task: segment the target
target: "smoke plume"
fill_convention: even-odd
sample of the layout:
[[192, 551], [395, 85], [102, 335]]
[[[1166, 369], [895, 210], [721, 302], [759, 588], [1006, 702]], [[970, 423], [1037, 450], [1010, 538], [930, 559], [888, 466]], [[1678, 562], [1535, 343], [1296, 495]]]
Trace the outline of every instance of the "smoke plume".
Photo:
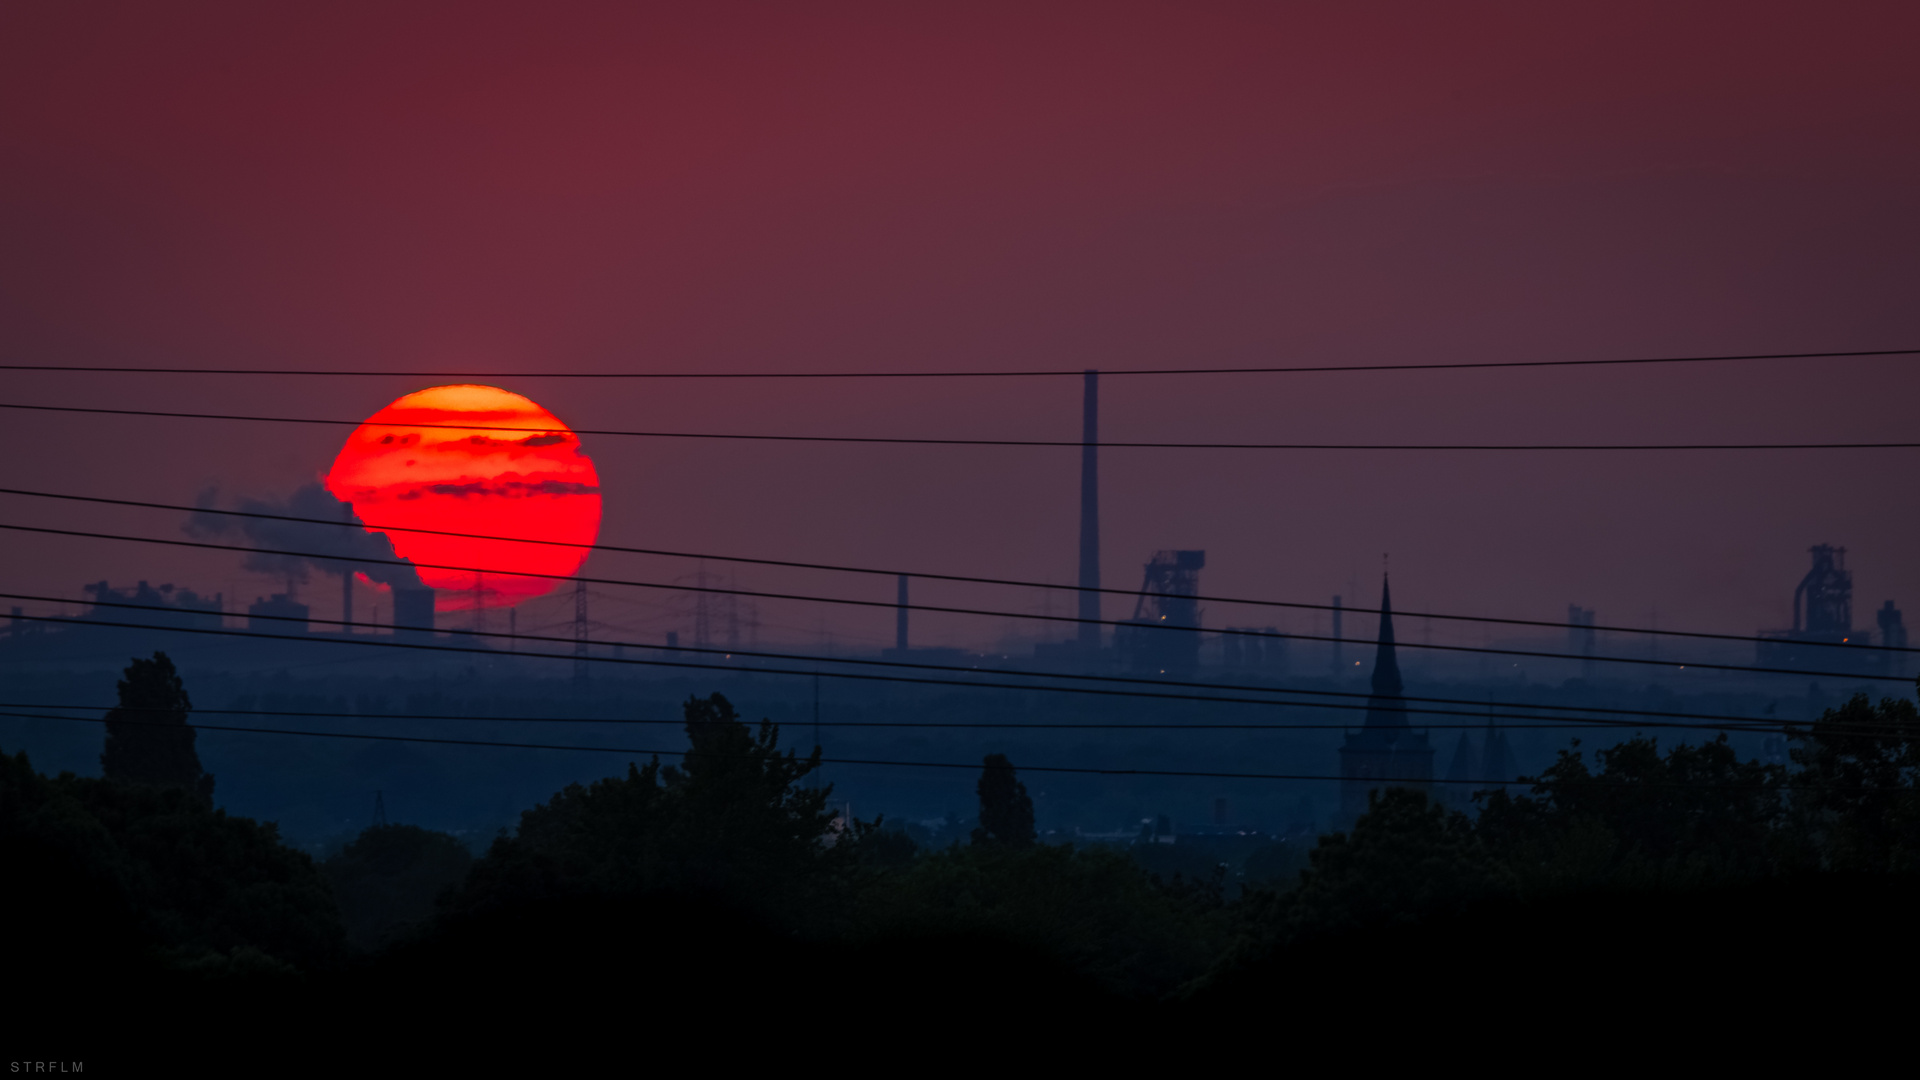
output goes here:
[[[191, 514], [183, 529], [191, 536], [204, 539], [239, 540], [259, 548], [314, 553], [315, 557], [258, 551], [249, 554], [244, 563], [246, 569], [304, 583], [314, 571], [331, 576], [357, 571], [375, 582], [397, 588], [425, 588], [411, 564], [395, 565], [390, 561], [399, 559], [386, 535], [366, 532], [363, 528], [232, 516], [202, 511]], [[245, 512], [363, 524], [347, 503], [340, 502], [319, 482], [300, 486], [286, 500], [239, 498], [237, 509]], [[196, 502], [208, 511], [216, 506], [217, 493], [209, 489]]]

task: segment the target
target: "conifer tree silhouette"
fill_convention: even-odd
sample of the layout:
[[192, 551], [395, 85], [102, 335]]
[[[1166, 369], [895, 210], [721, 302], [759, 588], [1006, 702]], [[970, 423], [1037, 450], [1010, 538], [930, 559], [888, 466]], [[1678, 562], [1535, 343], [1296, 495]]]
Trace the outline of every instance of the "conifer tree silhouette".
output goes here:
[[980, 801], [979, 824], [972, 832], [972, 843], [977, 844], [1000, 844], [1018, 847], [1032, 846], [1036, 840], [1033, 804], [1024, 784], [1016, 779], [1014, 767], [1006, 756], [998, 753], [985, 756], [983, 772], [976, 788]]
[[133, 659], [118, 684], [118, 705], [106, 714], [107, 733], [101, 759], [104, 778], [116, 782], [186, 788], [210, 806], [215, 778], [204, 771], [195, 749], [196, 731], [186, 722], [192, 705], [173, 663], [164, 652], [155, 652], [151, 660]]

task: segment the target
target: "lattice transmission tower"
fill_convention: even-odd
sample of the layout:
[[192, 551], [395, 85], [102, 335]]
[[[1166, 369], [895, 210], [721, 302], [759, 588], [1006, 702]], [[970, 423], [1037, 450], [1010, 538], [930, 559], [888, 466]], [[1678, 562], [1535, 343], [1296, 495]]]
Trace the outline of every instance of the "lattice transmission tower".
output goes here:
[[574, 643], [573, 682], [576, 687], [583, 687], [589, 679], [588, 648], [588, 601], [585, 581], [576, 579], [573, 628]]

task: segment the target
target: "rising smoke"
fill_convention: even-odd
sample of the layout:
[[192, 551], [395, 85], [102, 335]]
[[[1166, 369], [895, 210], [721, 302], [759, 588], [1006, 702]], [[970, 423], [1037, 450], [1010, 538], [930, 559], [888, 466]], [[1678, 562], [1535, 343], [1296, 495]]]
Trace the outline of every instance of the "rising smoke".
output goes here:
[[[196, 502], [206, 510], [193, 513], [183, 527], [189, 535], [203, 539], [240, 540], [262, 550], [249, 553], [244, 564], [247, 569], [290, 581], [306, 582], [314, 572], [335, 576], [356, 571], [381, 584], [397, 588], [425, 588], [411, 564], [394, 565], [391, 560], [399, 559], [386, 536], [356, 527], [230, 516], [204, 511], [217, 507], [217, 492], [209, 489]], [[251, 513], [363, 524], [347, 503], [340, 502], [319, 482], [301, 486], [284, 500], [239, 497], [236, 509]], [[312, 554], [281, 554], [276, 551]]]

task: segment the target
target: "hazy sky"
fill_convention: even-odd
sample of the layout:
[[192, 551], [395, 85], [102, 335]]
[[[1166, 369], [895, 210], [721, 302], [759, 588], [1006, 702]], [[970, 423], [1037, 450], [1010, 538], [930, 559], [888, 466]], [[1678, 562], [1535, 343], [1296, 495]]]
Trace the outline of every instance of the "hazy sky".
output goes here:
[[[10, 5], [0, 17], [0, 344], [11, 361], [447, 370], [881, 370], [1509, 360], [1920, 346], [1920, 10], [1908, 5], [1028, 4], [655, 7], [396, 5]], [[1375, 590], [1381, 552], [1391, 552], [1401, 606], [1557, 619], [1576, 601], [1617, 622], [1739, 631], [1783, 624], [1810, 543], [1846, 544], [1857, 580], [1856, 625], [1886, 598], [1920, 605], [1912, 451], [1586, 455], [1110, 451], [1104, 462], [1106, 583], [1130, 587], [1154, 548], [1207, 548], [1206, 592], [1294, 599]], [[1113, 439], [1308, 441], [1913, 440], [1917, 359], [1564, 371], [1107, 379], [1104, 434]], [[835, 447], [601, 439], [586, 441], [605, 487], [605, 538], [616, 543], [1061, 580], [1073, 575], [1077, 459], [1073, 450]], [[504, 380], [576, 427], [1076, 438], [1077, 381], [592, 383]], [[0, 436], [11, 485], [188, 502], [210, 485], [236, 496], [284, 493], [326, 471], [344, 431], [207, 422], [7, 415]], [[6, 375], [0, 399], [361, 418], [430, 381]], [[81, 581], [141, 578], [251, 595], [267, 590], [225, 556], [7, 536], [0, 584], [77, 596]], [[180, 536], [177, 518], [1, 500], [0, 518]], [[768, 611], [769, 634], [887, 638], [889, 615]], [[890, 598], [891, 582], [744, 576], [742, 580]], [[1005, 624], [931, 620], [920, 640], [986, 643]], [[596, 558], [589, 571], [670, 577], [692, 568]]]

